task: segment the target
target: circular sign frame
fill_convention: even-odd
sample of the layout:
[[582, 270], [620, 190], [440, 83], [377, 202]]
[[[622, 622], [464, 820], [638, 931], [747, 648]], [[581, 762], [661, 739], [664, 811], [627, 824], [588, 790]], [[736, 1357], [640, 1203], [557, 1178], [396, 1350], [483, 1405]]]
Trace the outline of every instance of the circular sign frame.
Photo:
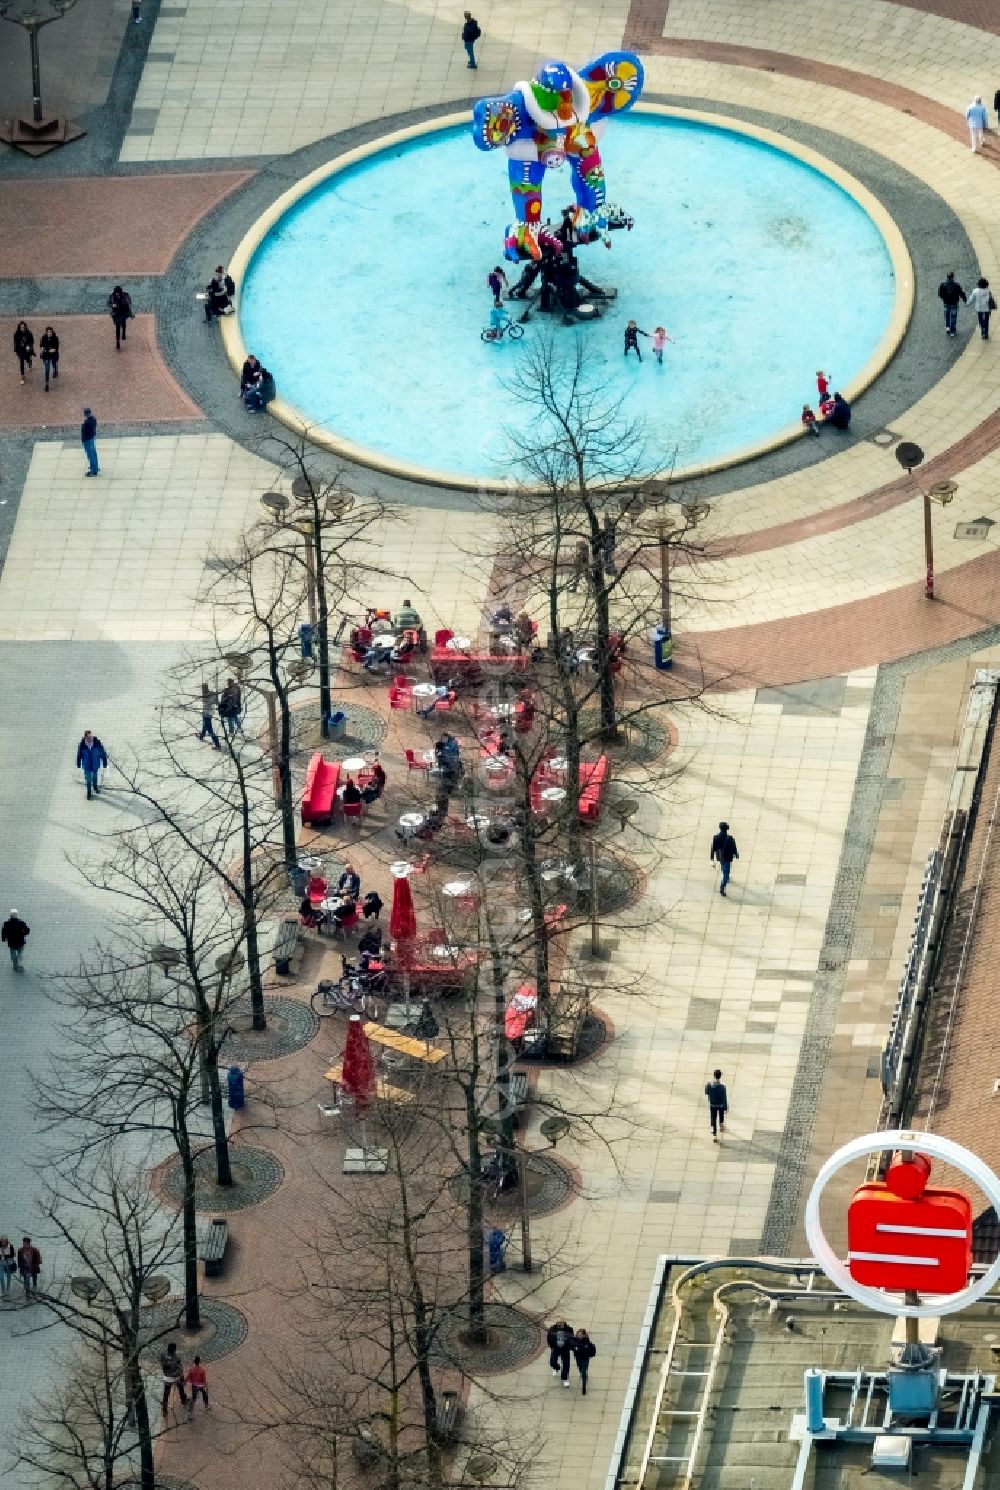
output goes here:
[[857, 1283], [824, 1236], [819, 1215], [819, 1206], [823, 1191], [831, 1178], [847, 1165], [876, 1151], [899, 1150], [920, 1152], [951, 1165], [976, 1184], [1000, 1215], [1000, 1180], [986, 1164], [970, 1151], [951, 1140], [934, 1134], [907, 1130], [888, 1130], [858, 1137], [844, 1145], [826, 1160], [817, 1176], [807, 1200], [804, 1219], [806, 1235], [813, 1254], [825, 1273], [837, 1287], [856, 1301], [877, 1312], [910, 1318], [939, 1317], [957, 1312], [980, 1299], [1000, 1278], [1000, 1254], [982, 1278], [955, 1294], [931, 1296], [917, 1305], [908, 1304], [885, 1291]]

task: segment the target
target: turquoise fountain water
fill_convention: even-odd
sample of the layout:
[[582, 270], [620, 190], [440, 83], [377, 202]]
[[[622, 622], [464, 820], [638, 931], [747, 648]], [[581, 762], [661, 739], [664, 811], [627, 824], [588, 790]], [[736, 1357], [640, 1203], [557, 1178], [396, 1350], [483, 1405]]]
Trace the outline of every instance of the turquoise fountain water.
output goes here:
[[[507, 387], [531, 343], [582, 341], [589, 369], [646, 429], [649, 461], [681, 468], [722, 459], [797, 422], [803, 401], [814, 402], [816, 368], [828, 370], [834, 387], [845, 387], [871, 358], [887, 327], [896, 291], [892, 262], [882, 235], [858, 202], [828, 177], [787, 153], [735, 131], [671, 117], [632, 115], [616, 123], [603, 142], [610, 197], [635, 218], [635, 228], [613, 234], [611, 251], [598, 244], [578, 250], [581, 273], [619, 294], [601, 321], [567, 328], [558, 317], [533, 312], [520, 342], [483, 343], [491, 303], [485, 276], [500, 259], [503, 228], [509, 216], [505, 160], [477, 153], [465, 128], [448, 128], [379, 153], [309, 192], [269, 232], [252, 258], [239, 303], [244, 341], [274, 375], [279, 393], [307, 420], [381, 456], [462, 477], [498, 479], [512, 470], [510, 439], [531, 440], [531, 412]], [[641, 337], [642, 363], [623, 355], [624, 326], [630, 317], [648, 332], [661, 323], [671, 336], [661, 367]], [[546, 212], [554, 216], [571, 194], [552, 176], [546, 186]], [[512, 283], [519, 267], [504, 265]]]

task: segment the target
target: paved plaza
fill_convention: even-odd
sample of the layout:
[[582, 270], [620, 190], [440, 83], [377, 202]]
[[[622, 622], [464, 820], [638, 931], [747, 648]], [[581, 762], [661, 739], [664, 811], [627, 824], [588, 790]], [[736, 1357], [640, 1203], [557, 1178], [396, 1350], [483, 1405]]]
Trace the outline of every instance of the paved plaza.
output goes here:
[[[41, 37], [45, 102], [85, 126], [85, 138], [34, 163], [0, 145], [0, 642], [4, 704], [0, 751], [0, 912], [16, 905], [32, 928], [23, 977], [0, 964], [0, 1232], [37, 1231], [39, 1133], [30, 1081], [54, 1045], [49, 978], [71, 967], [107, 926], [108, 904], [80, 868], [129, 817], [114, 794], [88, 805], [74, 764], [76, 741], [89, 726], [113, 749], [141, 752], [155, 731], [168, 668], [209, 633], [198, 599], [208, 555], [233, 547], [281, 476], [194, 295], [270, 201], [308, 170], [400, 123], [461, 110], [558, 55], [572, 62], [625, 43], [644, 57], [647, 98], [759, 123], [840, 161], [892, 201], [917, 269], [914, 316], [897, 359], [856, 404], [849, 440], [787, 451], [702, 481], [705, 584], [677, 597], [677, 676], [709, 678], [711, 707], [677, 712], [675, 744], [627, 828], [609, 839], [640, 865], [645, 915], [619, 927], [614, 976], [636, 980], [642, 995], [600, 997], [615, 1038], [574, 1076], [594, 1101], [626, 1104], [635, 1127], [612, 1154], [571, 1134], [558, 1151], [580, 1178], [572, 1203], [535, 1223], [537, 1254], [561, 1256], [558, 1274], [531, 1284], [512, 1268], [492, 1295], [587, 1326], [598, 1345], [588, 1396], [558, 1390], [543, 1356], [489, 1381], [496, 1402], [545, 1443], [529, 1485], [598, 1490], [607, 1476], [656, 1256], [803, 1252], [803, 1186], [833, 1145], [873, 1125], [880, 1104], [879, 1059], [927, 854], [937, 843], [973, 671], [1000, 662], [1000, 361], [965, 310], [956, 341], [945, 339], [935, 286], [947, 268], [1000, 285], [1000, 133], [970, 151], [964, 109], [1000, 86], [1000, 9], [984, 0], [844, 0], [829, 17], [787, 0], [485, 0], [479, 72], [468, 71], [459, 38], [462, 9], [436, 0], [152, 0], [133, 27], [128, 0], [83, 0]], [[243, 1381], [266, 1376], [269, 1346], [288, 1334], [265, 1261], [310, 1208], [304, 1129], [293, 1124], [263, 1140], [285, 1168], [282, 1188], [238, 1219], [235, 1264], [205, 1292], [233, 1302], [250, 1321], [245, 1343], [213, 1366], [214, 1417], [160, 1444], [164, 1471], [204, 1490], [284, 1485], [282, 1461], [237, 1430]], [[474, 495], [348, 469], [358, 492], [382, 491], [400, 512], [371, 542], [372, 559], [407, 575], [428, 624], [477, 634], [491, 577], [471, 558], [487, 521]], [[14, 1423], [56, 1370], [52, 1340], [27, 1330], [24, 1309], [0, 1308], [0, 1394]], [[954, 502], [934, 509], [936, 601], [925, 600], [922, 504], [892, 453], [900, 440], [916, 440], [927, 454], [922, 480], [958, 482]], [[64, 341], [59, 383], [43, 396], [40, 364], [22, 388], [10, 336], [23, 315], [37, 332], [51, 319]], [[25, 34], [0, 20], [0, 115], [31, 106]], [[278, 1068], [311, 1113], [330, 1051], [326, 1025], [316, 1046]], [[708, 846], [720, 818], [731, 822], [741, 850], [729, 899], [720, 898]], [[702, 1088], [713, 1066], [723, 1067], [732, 1107], [725, 1142], [712, 1145]], [[130, 286], [137, 313], [119, 355], [104, 300], [117, 282]], [[77, 429], [84, 403], [97, 413], [101, 480], [88, 480]], [[391, 720], [384, 758], [396, 783], [404, 779], [403, 735]], [[471, 1408], [488, 1415], [493, 1403], [474, 1389]], [[544, 1145], [530, 1120], [527, 1146]]]

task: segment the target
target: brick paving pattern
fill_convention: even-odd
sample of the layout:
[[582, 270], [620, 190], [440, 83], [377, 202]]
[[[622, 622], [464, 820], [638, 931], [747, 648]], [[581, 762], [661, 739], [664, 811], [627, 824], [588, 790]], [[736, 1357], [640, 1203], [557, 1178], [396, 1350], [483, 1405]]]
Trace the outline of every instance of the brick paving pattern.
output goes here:
[[[248, 171], [177, 174], [123, 178], [66, 178], [58, 181], [10, 180], [1, 185], [5, 229], [0, 240], [0, 277], [26, 277], [95, 275], [110, 276], [112, 284], [130, 275], [165, 273], [176, 251], [201, 218], [252, 176]], [[215, 264], [206, 265], [205, 282], [211, 277]]]
[[80, 426], [83, 405], [91, 405], [99, 422], [98, 449], [100, 458], [100, 429], [117, 425], [203, 419], [202, 412], [174, 381], [157, 347], [155, 318], [150, 315], [136, 315], [128, 324], [126, 341], [121, 352], [116, 352], [114, 327], [109, 315], [51, 317], [33, 311], [26, 319], [35, 337], [36, 352], [46, 324], [52, 324], [60, 339], [59, 376], [44, 393], [44, 370], [38, 356], [22, 387], [12, 341], [17, 318], [0, 317], [0, 346], [7, 350], [6, 371], [0, 378], [0, 424], [9, 428], [36, 429]]

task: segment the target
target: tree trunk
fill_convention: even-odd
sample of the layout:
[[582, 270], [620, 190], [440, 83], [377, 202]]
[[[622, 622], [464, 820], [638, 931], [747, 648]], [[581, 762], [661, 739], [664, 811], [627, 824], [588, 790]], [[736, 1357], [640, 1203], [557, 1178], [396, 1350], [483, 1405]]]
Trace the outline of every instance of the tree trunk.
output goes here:
[[432, 1342], [431, 1315], [421, 1281], [414, 1248], [413, 1224], [409, 1209], [408, 1195], [399, 1150], [394, 1145], [393, 1149], [402, 1209], [402, 1244], [409, 1285], [410, 1305], [412, 1309], [416, 1367], [421, 1396], [428, 1466], [433, 1484], [439, 1483], [441, 1478], [441, 1454], [435, 1439], [437, 1404], [430, 1364], [430, 1353]]
[[290, 870], [297, 864], [298, 852], [296, 837], [295, 808], [290, 757], [291, 753], [292, 724], [287, 691], [277, 687], [275, 691], [279, 709], [279, 734], [278, 769], [283, 848], [285, 867]]
[[325, 584], [324, 559], [322, 545], [322, 525], [318, 521], [315, 526], [314, 545], [316, 559], [315, 568], [315, 579], [317, 610], [317, 631], [316, 636], [319, 683], [321, 736], [326, 740], [329, 732], [328, 718], [332, 710], [332, 694], [331, 690], [328, 612]]
[[613, 659], [610, 642], [610, 609], [608, 589], [602, 581], [595, 589], [595, 611], [597, 654], [600, 683], [600, 720], [602, 741], [612, 742], [618, 738], [618, 714], [612, 665]]
[[189, 1331], [200, 1330], [200, 1318], [198, 1284], [196, 1182], [194, 1158], [182, 1106], [186, 1092], [177, 1104], [175, 1136], [184, 1179], [182, 1218], [184, 1253], [185, 1312], [185, 1329]]
[[513, 1154], [515, 1143], [515, 1115], [510, 1096], [510, 1081], [512, 1061], [512, 1053], [505, 1034], [505, 960], [494, 935], [490, 929], [489, 940], [494, 1001], [494, 1021], [496, 1033], [496, 1081], [498, 1093], [498, 1114], [501, 1130], [501, 1147], [505, 1157]]
[[138, 1343], [133, 1336], [125, 1345], [126, 1355], [125, 1365], [128, 1396], [134, 1408], [136, 1435], [138, 1440], [140, 1456], [140, 1490], [156, 1490], [153, 1446], [148, 1407], [142, 1373]]
[[539, 1014], [543, 1025], [546, 1029], [551, 1011], [551, 986], [549, 974], [549, 956], [548, 929], [545, 919], [545, 907], [540, 870], [537, 857], [537, 843], [530, 791], [530, 779], [525, 778], [518, 782], [521, 793], [521, 852], [524, 875], [527, 887], [532, 930], [532, 949]]
[[469, 1068], [462, 1080], [466, 1112], [469, 1194], [467, 1213], [467, 1229], [469, 1276], [469, 1334], [474, 1342], [486, 1343], [485, 1306], [484, 1211], [480, 1133], [481, 1116], [478, 1110], [478, 1090], [480, 1070], [479, 1042], [474, 1011], [469, 1014], [472, 1038]]
[[216, 1168], [216, 1184], [221, 1187], [231, 1187], [234, 1183], [232, 1174], [228, 1136], [226, 1132], [224, 1108], [218, 1062], [218, 1047], [213, 1033], [205, 1037], [204, 1056], [208, 1084]]
[[249, 806], [244, 792], [242, 829], [243, 849], [242, 887], [243, 917], [253, 1031], [264, 1031], [267, 1027], [264, 1005], [263, 980], [260, 960], [255, 898], [254, 870], [249, 822]]

